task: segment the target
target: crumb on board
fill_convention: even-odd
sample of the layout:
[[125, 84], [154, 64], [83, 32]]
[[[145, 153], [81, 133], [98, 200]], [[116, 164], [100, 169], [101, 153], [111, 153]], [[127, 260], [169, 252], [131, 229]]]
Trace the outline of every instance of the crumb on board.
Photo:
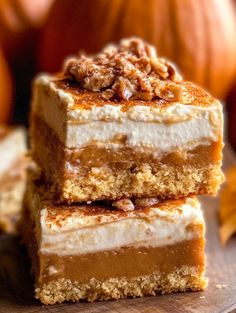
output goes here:
[[222, 284], [217, 284], [214, 286], [218, 289], [225, 289], [227, 286], [228, 285]]

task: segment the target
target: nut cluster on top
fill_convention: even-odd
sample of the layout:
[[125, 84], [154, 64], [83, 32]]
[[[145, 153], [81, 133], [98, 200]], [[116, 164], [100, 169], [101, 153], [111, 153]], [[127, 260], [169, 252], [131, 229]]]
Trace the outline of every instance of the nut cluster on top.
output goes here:
[[168, 101], [180, 101], [182, 89], [179, 83], [182, 78], [170, 62], [162, 58], [158, 58], [156, 50], [153, 46], [145, 42], [138, 38], [123, 39], [118, 45], [109, 45], [103, 49], [100, 53], [91, 56], [83, 55], [79, 55], [66, 60], [64, 67], [64, 75], [69, 78], [76, 80], [82, 88], [93, 92], [101, 91], [103, 99], [110, 99], [114, 98], [124, 100], [142, 100], [149, 101], [155, 99], [162, 99]]

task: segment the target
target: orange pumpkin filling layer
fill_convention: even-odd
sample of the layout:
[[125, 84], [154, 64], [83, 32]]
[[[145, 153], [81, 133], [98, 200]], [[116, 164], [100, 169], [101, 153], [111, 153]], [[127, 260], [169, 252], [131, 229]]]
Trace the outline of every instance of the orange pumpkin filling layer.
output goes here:
[[54, 280], [64, 278], [83, 283], [89, 282], [90, 279], [95, 278], [99, 280], [103, 280], [114, 277], [119, 278], [125, 277], [128, 279], [140, 276], [149, 275], [155, 272], [161, 272], [163, 276], [173, 272], [178, 268], [183, 266], [196, 267], [200, 273], [204, 271], [205, 267], [204, 244], [204, 239], [202, 238], [183, 242], [168, 246], [152, 248], [145, 248], [140, 247], [136, 248], [123, 248], [109, 251], [73, 256], [62, 256], [39, 253], [39, 284], [42, 286]]

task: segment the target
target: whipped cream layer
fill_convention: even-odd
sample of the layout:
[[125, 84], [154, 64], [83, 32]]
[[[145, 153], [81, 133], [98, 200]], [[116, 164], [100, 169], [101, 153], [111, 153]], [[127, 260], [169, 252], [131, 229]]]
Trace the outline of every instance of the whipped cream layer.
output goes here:
[[129, 212], [121, 212], [107, 211], [99, 213], [85, 213], [89, 208], [78, 207], [72, 210], [67, 210], [67, 208], [58, 209], [45, 207], [39, 211], [38, 222], [38, 227], [40, 242], [40, 252], [45, 254], [72, 255], [101, 252], [102, 251], [118, 249], [122, 247], [136, 247], [140, 246], [145, 247], [159, 247], [173, 244], [183, 241], [203, 237], [204, 227], [204, 221], [199, 202], [196, 198], [186, 198], [185, 200], [175, 201], [169, 200], [170, 208], [166, 205], [162, 207], [161, 205], [154, 206], [144, 211], [140, 210]]
[[0, 174], [3, 174], [11, 168], [23, 155], [26, 151], [26, 136], [25, 132], [23, 128], [14, 128], [16, 129], [9, 130], [6, 135], [0, 141], [0, 159], [1, 157], [0, 166]]
[[[57, 135], [67, 148], [81, 148], [95, 141], [101, 143], [112, 144], [116, 135], [126, 135], [126, 140], [125, 144], [132, 147], [145, 146], [152, 147], [161, 152], [169, 152], [178, 148], [187, 148], [192, 149], [200, 144], [210, 144], [222, 139], [223, 126], [222, 107], [218, 101], [214, 101], [210, 104], [206, 106], [189, 105], [178, 103], [173, 103], [165, 108], [156, 106], [151, 106], [139, 104], [129, 107], [125, 111], [121, 105], [114, 105], [108, 102], [102, 106], [96, 106], [86, 109], [76, 106], [76, 98], [71, 95], [69, 91], [64, 90], [57, 88], [50, 76], [42, 75], [36, 81], [36, 88], [33, 111], [37, 112]], [[48, 91], [44, 92], [45, 87]]]

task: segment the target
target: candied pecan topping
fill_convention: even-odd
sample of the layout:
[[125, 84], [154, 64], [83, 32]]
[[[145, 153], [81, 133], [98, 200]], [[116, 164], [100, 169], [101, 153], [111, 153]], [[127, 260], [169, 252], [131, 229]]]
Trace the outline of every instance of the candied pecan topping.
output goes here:
[[68, 59], [64, 65], [64, 72], [65, 76], [76, 80], [82, 88], [92, 91], [101, 91], [104, 99], [110, 99], [114, 97], [124, 100], [133, 100], [137, 99], [147, 101], [149, 101], [155, 98], [160, 98], [169, 101], [176, 101], [180, 100], [182, 91], [181, 86], [177, 84], [181, 79], [174, 66], [169, 62], [162, 58], [158, 58], [156, 50], [153, 46], [148, 44], [140, 39], [136, 38], [132, 38], [122, 40], [119, 45], [109, 45], [96, 55], [92, 56], [81, 55]]

